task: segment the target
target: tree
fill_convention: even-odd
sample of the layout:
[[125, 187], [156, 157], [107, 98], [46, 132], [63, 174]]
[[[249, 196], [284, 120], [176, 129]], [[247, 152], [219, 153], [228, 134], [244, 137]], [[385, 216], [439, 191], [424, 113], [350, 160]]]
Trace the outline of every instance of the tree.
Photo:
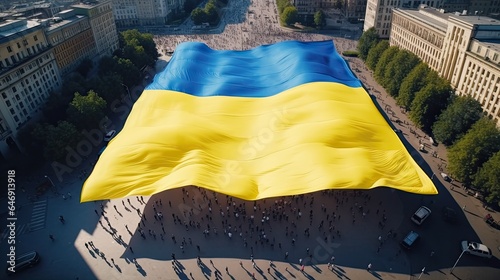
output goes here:
[[446, 108], [451, 96], [451, 88], [445, 80], [440, 83], [433, 83], [426, 86], [417, 93], [411, 105], [410, 117], [414, 123], [426, 132], [431, 132], [431, 128], [434, 123], [443, 110]]
[[72, 98], [75, 92], [85, 92], [85, 84], [86, 82], [84, 77], [83, 77], [78, 73], [70, 73], [64, 81], [61, 90], [61, 94], [63, 98], [67, 98], [69, 101]]
[[475, 176], [474, 182], [474, 186], [475, 186], [485, 192], [485, 196], [486, 202], [490, 203], [497, 202], [499, 206], [500, 204], [500, 152], [496, 152], [487, 162], [486, 161], [478, 171]]
[[193, 9], [191, 13], [191, 18], [193, 21], [195, 25], [200, 25], [204, 22], [206, 22], [206, 18], [207, 18], [206, 14], [204, 10], [198, 7], [194, 9]]
[[342, 9], [344, 5], [344, 1], [342, 0], [335, 0], [334, 3], [333, 7], [336, 9]]
[[74, 148], [80, 139], [80, 134], [74, 125], [66, 121], [61, 121], [55, 126], [46, 124], [43, 128], [45, 131], [44, 157], [49, 160], [55, 160], [60, 161], [65, 160], [68, 152], [66, 148]]
[[100, 76], [102, 76], [106, 75], [110, 73], [116, 72], [116, 70], [118, 67], [118, 65], [117, 60], [112, 57], [108, 56], [105, 56], [101, 58], [98, 63], [98, 71]]
[[291, 6], [291, 4], [289, 0], [277, 0], [278, 11], [280, 15], [282, 14], [285, 8]]
[[153, 35], [148, 33], [142, 33], [135, 29], [121, 32], [121, 36], [123, 37], [124, 45], [122, 49], [123, 56], [121, 57], [130, 59], [137, 67], [141, 68], [145, 65], [152, 65], [156, 61], [159, 56], [155, 43], [153, 39]]
[[366, 64], [371, 70], [375, 70], [376, 68], [377, 63], [379, 60], [382, 54], [385, 50], [389, 48], [389, 44], [388, 40], [382, 40], [377, 43], [374, 47], [370, 48], [366, 60]]
[[[393, 58], [399, 51], [399, 47], [391, 46], [383, 52], [377, 64], [375, 72], [375, 77], [378, 82], [383, 86], [385, 87], [384, 78], [385, 74], [385, 70], [387, 66]], [[359, 48], [359, 43], [358, 45], [358, 50]]]
[[87, 58], [83, 60], [82, 60], [76, 69], [76, 71], [82, 75], [84, 77], [86, 77], [88, 73], [89, 73], [93, 66], [93, 61]]
[[400, 50], [388, 64], [385, 70], [384, 77], [384, 81], [385, 87], [389, 94], [394, 97], [397, 97], [400, 88], [401, 82], [419, 62], [419, 58], [413, 54], [408, 51], [404, 50]]
[[456, 140], [461, 138], [471, 127], [474, 123], [480, 119], [483, 113], [480, 103], [471, 97], [458, 96], [453, 98], [452, 102], [442, 113], [432, 127], [432, 131], [435, 139], [444, 144], [449, 145], [453, 144]]
[[289, 26], [290, 25], [294, 24], [296, 22], [298, 13], [296, 8], [292, 6], [287, 6], [284, 10], [280, 17], [282, 23], [283, 23]]
[[45, 104], [42, 108], [42, 111], [46, 121], [51, 124], [55, 124], [60, 121], [66, 119], [67, 115], [66, 114], [66, 110], [71, 99], [69, 96], [65, 96], [57, 93], [53, 93], [49, 95], [49, 96]]
[[97, 83], [95, 87], [95, 92], [105, 100], [107, 104], [111, 105], [113, 101], [120, 99], [125, 92], [123, 85], [123, 81], [120, 75], [115, 73], [111, 73], [97, 80]]
[[186, 0], [184, 4], [184, 11], [189, 14], [190, 13], [201, 3], [201, 0]]
[[102, 118], [105, 116], [106, 102], [103, 98], [100, 97], [92, 90], [88, 92], [86, 96], [83, 96], [76, 92], [75, 95], [67, 110], [68, 120], [75, 124], [80, 129], [86, 128], [88, 129], [96, 127]]
[[43, 154], [44, 142], [45, 141], [44, 137], [40, 138], [35, 135], [34, 131], [36, 126], [40, 126], [40, 123], [29, 123], [20, 129], [17, 136], [19, 143], [26, 151], [30, 158], [35, 159], [43, 158]]
[[121, 76], [124, 83], [126, 86], [131, 87], [136, 84], [138, 84], [141, 80], [141, 72], [129, 59], [119, 58], [117, 60], [117, 73]]
[[363, 33], [360, 38], [357, 47], [360, 54], [360, 56], [364, 61], [367, 58], [369, 50], [377, 44], [379, 40], [379, 36], [375, 28], [372, 27]]
[[324, 14], [322, 10], [318, 10], [314, 15], [314, 22], [317, 27], [320, 28], [324, 27], [326, 23], [326, 20]]
[[398, 96], [396, 100], [398, 105], [405, 107], [408, 111], [412, 103], [416, 92], [420, 91], [425, 85], [427, 80], [426, 78], [428, 74], [431, 70], [423, 61], [416, 65], [407, 76], [402, 80]]
[[500, 150], [500, 131], [496, 128], [496, 124], [487, 117], [483, 117], [475, 123], [463, 138], [456, 142], [448, 151], [448, 169], [456, 178], [467, 186], [470, 186], [474, 179], [474, 176], [480, 167], [491, 157]]
[[214, 0], [210, 0], [205, 6], [204, 11], [206, 15], [206, 21], [213, 24], [217, 23], [218, 19], [218, 15], [215, 1]]

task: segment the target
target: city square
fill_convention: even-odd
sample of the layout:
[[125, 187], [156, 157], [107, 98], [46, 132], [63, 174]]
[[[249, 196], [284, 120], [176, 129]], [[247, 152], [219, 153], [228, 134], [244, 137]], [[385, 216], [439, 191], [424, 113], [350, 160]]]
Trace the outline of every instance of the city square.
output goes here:
[[[371, 95], [380, 111], [400, 132], [399, 137], [410, 153], [438, 188], [439, 195], [419, 195], [382, 187], [370, 190], [326, 190], [302, 195], [270, 198], [254, 201], [247, 201], [192, 186], [162, 192], [149, 197], [141, 196], [82, 203], [79, 200], [83, 182], [92, 171], [100, 145], [89, 157], [81, 157], [71, 166], [71, 170], [58, 181], [49, 166], [26, 178], [18, 178], [18, 185], [35, 183], [46, 178], [55, 190], [33, 202], [20, 191], [17, 196], [18, 222], [16, 249], [20, 252], [37, 251], [40, 255], [40, 264], [11, 278], [13, 279], [310, 279], [497, 279], [500, 274], [498, 231], [484, 222], [483, 217], [488, 213], [498, 221], [500, 214], [486, 207], [456, 181], [448, 182], [439, 174], [446, 171], [446, 151], [442, 144], [433, 148], [428, 135], [413, 125], [407, 115], [374, 79], [373, 74], [358, 57], [345, 59]], [[205, 32], [192, 32], [193, 23], [188, 19], [176, 29], [167, 28], [153, 36], [161, 56], [156, 69], [148, 69], [151, 76], [163, 70], [176, 46], [184, 42], [202, 42], [217, 50], [246, 50], [259, 46], [288, 40], [311, 41], [333, 40], [338, 53], [356, 48], [360, 32], [342, 30], [329, 33], [297, 32], [280, 26], [274, 2], [263, 0], [230, 2], [223, 12], [221, 25]], [[150, 81], [145, 79], [141, 85], [131, 88], [132, 96], [122, 104], [128, 109], [108, 116], [111, 122], [109, 129], [120, 131], [133, 104]], [[477, 241], [487, 245], [492, 250], [493, 258], [487, 259], [461, 254], [461, 240]], [[433, 213], [423, 226], [416, 225], [409, 219], [420, 206], [429, 207]], [[410, 251], [401, 247], [400, 242], [411, 230], [421, 234], [421, 239]], [[451, 224], [442, 219], [443, 207], [452, 208], [457, 214], [457, 224]], [[9, 251], [5, 232], [0, 244], [3, 252]], [[419, 153], [418, 148], [421, 143], [436, 153]]]

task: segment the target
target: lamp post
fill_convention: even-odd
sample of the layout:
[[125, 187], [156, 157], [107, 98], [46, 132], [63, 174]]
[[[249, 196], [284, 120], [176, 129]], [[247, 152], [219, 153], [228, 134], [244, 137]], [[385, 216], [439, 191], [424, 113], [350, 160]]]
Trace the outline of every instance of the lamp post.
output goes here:
[[49, 176], [45, 175], [44, 177], [49, 180], [53, 189], [54, 193], [58, 194], [56, 193], [58, 193], [57, 189], [55, 185]]
[[45, 175], [45, 178], [49, 180], [51, 184], [52, 187], [56, 186], [55, 185], [49, 176]]
[[455, 263], [453, 267], [451, 268], [450, 273], [453, 273], [453, 271], [461, 258], [466, 251], [466, 250], [470, 248], [470, 244], [468, 244], [467, 249], [463, 249], [461, 253]]
[[122, 83], [121, 85], [125, 87], [127, 91], [129, 97], [132, 102], [132, 99], [128, 86]]
[[421, 278], [425, 271], [425, 266], [421, 271], [421, 273], [418, 278], [418, 279], [422, 279]]

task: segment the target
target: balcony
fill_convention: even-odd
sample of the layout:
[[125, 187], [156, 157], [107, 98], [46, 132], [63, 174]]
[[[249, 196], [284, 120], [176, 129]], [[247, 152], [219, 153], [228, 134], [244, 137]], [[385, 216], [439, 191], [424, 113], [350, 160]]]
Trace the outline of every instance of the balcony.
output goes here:
[[42, 47], [34, 54], [31, 54], [27, 56], [20, 60], [18, 60], [13, 64], [9, 65], [8, 67], [4, 67], [0, 69], [0, 75], [2, 75], [19, 66], [33, 59], [34, 58], [39, 56], [43, 54], [50, 49], [51, 49], [52, 46], [50, 44], [46, 45], [48, 46]]

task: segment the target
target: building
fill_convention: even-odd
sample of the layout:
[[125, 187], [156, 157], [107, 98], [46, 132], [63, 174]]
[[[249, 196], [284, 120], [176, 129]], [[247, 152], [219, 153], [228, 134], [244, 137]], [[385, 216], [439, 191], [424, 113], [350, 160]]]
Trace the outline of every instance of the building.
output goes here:
[[50, 94], [61, 86], [61, 78], [52, 48], [46, 38], [43, 27], [39, 22], [30, 20], [8, 20], [0, 23], [0, 150], [1, 154], [6, 155], [10, 149], [17, 149], [16, 140], [18, 130], [33, 117]]
[[366, 11], [367, 4], [367, 0], [346, 0], [344, 10], [345, 8], [345, 17], [351, 19], [364, 19]]
[[418, 10], [394, 9], [391, 33], [390, 44], [410, 51], [418, 56], [441, 76], [449, 81], [457, 94], [471, 96], [480, 102], [485, 112], [500, 125], [500, 21], [488, 17], [467, 15], [467, 13], [445, 13], [444, 11], [422, 6]]
[[314, 13], [318, 12], [319, 10], [334, 9], [335, 4], [335, 0], [290, 0], [291, 4], [297, 9], [298, 21], [307, 24], [312, 24], [314, 21]]
[[378, 32], [380, 38], [389, 38], [391, 26], [391, 19], [392, 9], [397, 8], [405, 7], [406, 8], [417, 8], [421, 4], [425, 4], [431, 7], [441, 7], [446, 0], [414, 1], [416, 0], [368, 0], [367, 3], [365, 18], [364, 23], [364, 31], [365, 31], [374, 26]]
[[173, 15], [182, 11], [185, 0], [152, 0], [148, 1], [134, 0], [112, 0], [113, 8], [113, 13], [117, 27], [138, 26], [152, 26], [165, 25], [171, 19]]
[[118, 35], [112, 11], [112, 5], [111, 0], [101, 0], [103, 1], [85, 2], [88, 4], [82, 4], [72, 5], [71, 8], [75, 10], [75, 14], [88, 16], [91, 30], [94, 38], [98, 57], [111, 56], [113, 52], [119, 48]]
[[53, 46], [55, 58], [62, 76], [64, 76], [72, 71], [85, 59], [94, 59], [97, 55], [97, 50], [95, 42], [88, 17], [81, 15], [76, 15], [75, 10], [70, 9], [61, 12], [55, 15], [46, 29], [46, 34], [48, 42]]
[[468, 8], [469, 14], [474, 15], [477, 13], [482, 16], [486, 16], [491, 17], [498, 18], [498, 17], [500, 13], [500, 0], [472, 0], [470, 1], [470, 5]]

